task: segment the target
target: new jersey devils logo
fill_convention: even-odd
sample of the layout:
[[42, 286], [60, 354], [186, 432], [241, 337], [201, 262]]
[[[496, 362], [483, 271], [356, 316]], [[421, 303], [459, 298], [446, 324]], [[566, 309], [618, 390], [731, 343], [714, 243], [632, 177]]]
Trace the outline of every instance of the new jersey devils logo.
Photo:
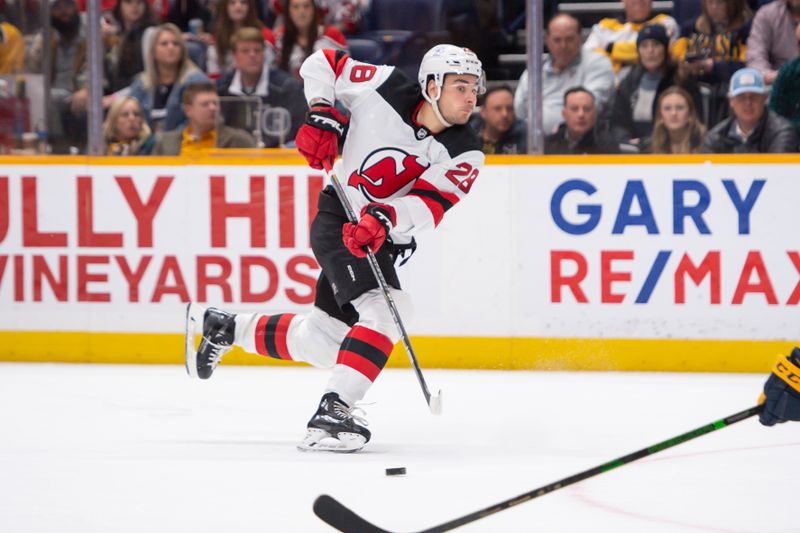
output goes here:
[[381, 148], [370, 153], [363, 161], [360, 168], [352, 173], [347, 181], [349, 185], [357, 188], [368, 198], [372, 201], [387, 200], [398, 194], [403, 195], [410, 190], [417, 178], [431, 165], [421, 162], [418, 157], [396, 148]]

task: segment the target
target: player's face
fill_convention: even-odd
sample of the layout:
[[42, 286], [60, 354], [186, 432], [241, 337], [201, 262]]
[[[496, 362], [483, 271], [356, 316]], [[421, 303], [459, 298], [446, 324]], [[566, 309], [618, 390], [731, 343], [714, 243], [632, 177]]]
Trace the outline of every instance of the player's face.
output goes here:
[[514, 120], [513, 99], [513, 95], [509, 92], [505, 90], [498, 90], [488, 95], [480, 110], [480, 114], [486, 124], [486, 126], [498, 132], [503, 133], [507, 132], [513, 124]]
[[143, 126], [143, 119], [141, 110], [137, 101], [132, 99], [125, 102], [122, 106], [115, 122], [114, 126], [118, 141], [128, 141], [137, 138]]
[[234, 55], [234, 60], [237, 68], [244, 73], [250, 75], [260, 75], [264, 64], [264, 47], [263, 43], [258, 43], [245, 41], [237, 43]]
[[465, 75], [447, 74], [442, 87], [442, 93], [439, 99], [438, 104], [441, 114], [446, 121], [452, 124], [466, 124], [475, 107], [479, 90], [478, 77], [474, 75]]
[[595, 119], [595, 108], [593, 99], [591, 95], [581, 91], [572, 93], [568, 96], [562, 113], [568, 132], [574, 137], [582, 136], [594, 127]]
[[236, 22], [242, 22], [247, 16], [249, 10], [249, 6], [247, 0], [228, 0], [227, 5], [227, 14], [231, 21]]
[[660, 115], [666, 129], [670, 131], [680, 131], [688, 124], [690, 112], [689, 104], [682, 95], [674, 93], [666, 96], [662, 99], [659, 110]]
[[205, 92], [195, 95], [193, 102], [184, 106], [185, 113], [191, 125], [197, 130], [204, 131], [208, 131], [215, 127], [216, 123], [219, 105], [219, 98], [214, 92]]

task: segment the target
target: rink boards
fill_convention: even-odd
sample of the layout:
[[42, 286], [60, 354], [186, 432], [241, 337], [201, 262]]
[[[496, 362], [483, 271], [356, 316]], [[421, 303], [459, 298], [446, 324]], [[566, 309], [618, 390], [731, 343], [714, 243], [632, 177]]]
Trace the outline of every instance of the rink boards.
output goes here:
[[[404, 318], [423, 367], [616, 370], [765, 371], [776, 355], [800, 338], [800, 224], [796, 213], [800, 189], [800, 155], [766, 156], [697, 156], [491, 157], [465, 200], [448, 212], [438, 230], [420, 236], [417, 254], [398, 272], [415, 305], [415, 314]], [[115, 158], [5, 158], [0, 173], [0, 360], [178, 363], [182, 360], [183, 309], [187, 300], [243, 311], [302, 312], [310, 307], [319, 268], [308, 245], [308, 230], [325, 177], [289, 152], [251, 153], [203, 158]], [[234, 352], [225, 361], [249, 364], [267, 363], [263, 358]], [[389, 365], [408, 365], [402, 347], [397, 347]]]

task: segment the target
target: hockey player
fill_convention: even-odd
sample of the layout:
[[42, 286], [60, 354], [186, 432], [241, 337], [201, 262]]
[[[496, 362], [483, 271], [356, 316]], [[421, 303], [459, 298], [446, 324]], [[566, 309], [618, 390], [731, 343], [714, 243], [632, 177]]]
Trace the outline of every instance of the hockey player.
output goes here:
[[[233, 314], [211, 307], [204, 313], [201, 344], [196, 352], [187, 340], [187, 371], [205, 380], [211, 376], [223, 355], [235, 344], [248, 352], [333, 369], [316, 413], [311, 418], [299, 449], [351, 452], [361, 449], [371, 436], [364, 419], [353, 411], [380, 373], [400, 336], [366, 258], [366, 247], [374, 251], [401, 317], [409, 318], [409, 297], [401, 289], [393, 261], [414, 245], [413, 236], [423, 229], [437, 227], [445, 213], [467, 195], [485, 160], [477, 136], [467, 124], [479, 94], [485, 91], [481, 62], [472, 51], [451, 45], [436, 45], [423, 56], [416, 84], [392, 66], [378, 66], [355, 61], [342, 51], [320, 50], [308, 57], [300, 70], [310, 111], [296, 138], [296, 146], [312, 168], [319, 169], [336, 159], [338, 141], [344, 136], [342, 158], [334, 168], [360, 221], [350, 224], [332, 186], [323, 189], [318, 200], [318, 213], [311, 225], [311, 247], [322, 269], [317, 283], [315, 305], [309, 314]], [[350, 111], [350, 123], [334, 106], [338, 102]]]

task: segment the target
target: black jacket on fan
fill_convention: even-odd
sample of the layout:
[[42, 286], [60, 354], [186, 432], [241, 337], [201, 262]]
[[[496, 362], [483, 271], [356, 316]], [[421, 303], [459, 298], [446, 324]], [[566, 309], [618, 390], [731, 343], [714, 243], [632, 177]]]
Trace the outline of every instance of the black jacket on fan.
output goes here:
[[[621, 82], [617, 90], [611, 118], [612, 132], [619, 142], [626, 142], [632, 139], [647, 139], [651, 136], [655, 114], [655, 107], [658, 99], [662, 92], [673, 85], [677, 85], [675, 77], [677, 70], [674, 66], [670, 67], [662, 77], [657, 87], [650, 120], [646, 122], [636, 122], [633, 118], [637, 92], [641, 81], [646, 71], [642, 66], [637, 64]], [[703, 109], [701, 96], [697, 85], [691, 80], [680, 86], [691, 95], [698, 113]]]
[[765, 109], [763, 116], [744, 143], [735, 133], [735, 115], [724, 120], [707, 133], [704, 146], [704, 152], [711, 153], [777, 153], [796, 152], [798, 148], [798, 139], [792, 126], [789, 122], [772, 111]]
[[481, 116], [476, 114], [469, 120], [469, 126], [473, 128], [481, 140], [482, 146], [482, 151], [486, 154], [525, 154], [527, 151], [527, 126], [525, 122], [521, 120], [515, 120], [509, 130], [503, 134], [499, 140], [495, 143], [491, 143], [483, 139], [482, 134], [485, 123]]
[[591, 154], [616, 154], [620, 153], [619, 145], [611, 138], [607, 135], [600, 136], [595, 128], [588, 132], [576, 142], [571, 142], [567, 135], [566, 126], [563, 122], [556, 132], [545, 137], [545, 154], [550, 155]]
[[[255, 92], [249, 95], [244, 92], [241, 86], [241, 78], [236, 69], [230, 70], [221, 76], [216, 82], [217, 90], [220, 97], [245, 97], [249, 96], [261, 98], [263, 108], [285, 108], [289, 113], [291, 118], [289, 131], [284, 139], [285, 144], [293, 141], [299, 128], [304, 121], [306, 112], [308, 108], [304, 97], [301, 83], [282, 70], [265, 66], [265, 70]], [[251, 110], [243, 104], [232, 106], [223, 105], [223, 116], [227, 125], [249, 131], [253, 130], [252, 124], [253, 116]], [[262, 124], [263, 142], [267, 148], [277, 147], [280, 143], [280, 139], [263, 130]]]

